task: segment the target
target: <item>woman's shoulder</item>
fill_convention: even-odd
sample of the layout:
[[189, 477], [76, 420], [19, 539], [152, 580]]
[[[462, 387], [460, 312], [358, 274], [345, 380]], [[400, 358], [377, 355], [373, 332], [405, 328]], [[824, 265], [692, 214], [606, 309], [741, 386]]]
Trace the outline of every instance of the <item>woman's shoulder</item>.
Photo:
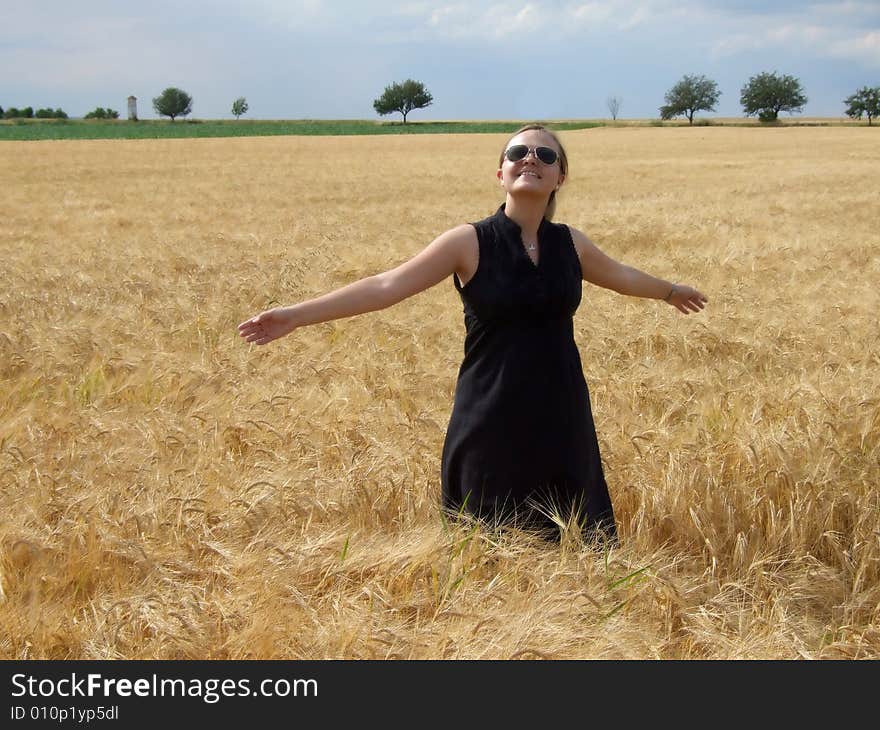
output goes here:
[[587, 250], [592, 244], [589, 238], [580, 230], [570, 225], [563, 223], [552, 223], [560, 236], [574, 249], [579, 261], [583, 262], [588, 252]]
[[558, 240], [569, 241], [577, 248], [579, 240], [583, 239], [583, 234], [579, 231], [567, 223], [547, 220], [546, 223], [547, 229], [553, 232]]
[[569, 224], [563, 221], [558, 221], [544, 218], [547, 225], [554, 228], [558, 230], [568, 230], [573, 231], [576, 229]]
[[569, 224], [561, 222], [554, 222], [550, 224], [555, 227], [560, 232], [571, 237], [572, 240], [576, 245], [579, 241], [583, 241], [587, 239], [586, 235], [582, 231]]
[[462, 223], [451, 228], [444, 232], [443, 236], [451, 239], [465, 241], [475, 240], [476, 236], [475, 223]]
[[466, 251], [476, 246], [477, 240], [477, 234], [473, 224], [467, 223], [462, 223], [444, 231], [435, 240], [434, 245], [451, 250]]

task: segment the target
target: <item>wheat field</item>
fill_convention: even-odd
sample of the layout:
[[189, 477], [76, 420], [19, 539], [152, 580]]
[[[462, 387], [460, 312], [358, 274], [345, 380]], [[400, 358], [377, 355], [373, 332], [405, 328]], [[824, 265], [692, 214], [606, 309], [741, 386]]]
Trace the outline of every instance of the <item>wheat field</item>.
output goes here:
[[855, 659], [880, 657], [880, 300], [879, 296], [880, 138], [874, 128], [619, 128], [561, 132], [572, 169], [558, 201], [557, 219], [582, 229], [609, 255], [658, 276], [693, 285], [710, 298], [706, 310], [686, 317], [662, 302], [629, 298], [588, 285], [574, 323], [622, 543], [602, 550], [566, 532], [558, 545], [515, 531], [494, 532], [443, 519], [439, 507], [440, 454], [463, 348], [463, 308], [451, 280], [383, 311], [306, 328], [261, 349], [240, 340], [235, 325], [266, 307], [300, 300], [399, 264], [452, 225], [489, 216], [503, 200], [494, 173], [505, 135], [32, 142], [6, 142], [0, 150], [7, 176], [0, 202], [0, 653], [4, 659], [573, 659]]

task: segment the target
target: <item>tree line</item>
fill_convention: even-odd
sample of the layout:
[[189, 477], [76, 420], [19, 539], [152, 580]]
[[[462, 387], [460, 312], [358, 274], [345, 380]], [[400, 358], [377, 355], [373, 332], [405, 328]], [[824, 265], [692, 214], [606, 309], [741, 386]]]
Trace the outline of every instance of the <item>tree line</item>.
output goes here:
[[0, 106], [0, 118], [6, 119], [27, 118], [50, 118], [67, 119], [68, 115], [60, 108], [56, 109], [46, 108], [39, 109], [35, 112], [33, 108], [29, 106], [22, 109], [11, 107], [5, 110]]
[[[750, 78], [740, 91], [740, 103], [746, 116], [757, 116], [760, 121], [769, 123], [776, 122], [780, 112], [796, 113], [802, 111], [807, 99], [800, 80], [790, 75], [781, 75], [774, 72], [762, 72]], [[659, 108], [660, 119], [667, 120], [684, 115], [692, 125], [694, 116], [699, 111], [715, 111], [721, 93], [716, 82], [703, 75], [686, 75], [665, 94], [665, 104]], [[843, 100], [846, 116], [859, 119], [867, 116], [869, 127], [874, 117], [880, 116], [880, 87], [870, 87], [864, 86]], [[608, 98], [608, 106], [613, 118], [617, 117], [622, 101], [618, 96]]]
[[[32, 118], [49, 119], [69, 119], [68, 114], [60, 108], [55, 109], [47, 108], [40, 109], [35, 112], [32, 107], [26, 107], [22, 109], [11, 107], [5, 110], [0, 106], [0, 118], [7, 119], [28, 119]], [[86, 119], [115, 119], [119, 117], [119, 112], [109, 108], [103, 108], [99, 107], [83, 116]]]
[[[741, 91], [740, 102], [746, 116], [757, 116], [761, 122], [777, 122], [779, 112], [800, 112], [808, 101], [798, 78], [773, 72], [764, 72], [750, 78]], [[686, 75], [665, 94], [665, 103], [659, 109], [661, 119], [667, 120], [684, 115], [692, 125], [694, 116], [699, 111], [715, 111], [721, 94], [716, 82], [701, 75]], [[381, 96], [374, 100], [374, 109], [379, 114], [401, 113], [404, 125], [411, 110], [428, 107], [434, 98], [422, 82], [408, 79], [387, 86]], [[880, 116], [880, 86], [872, 88], [865, 86], [844, 100], [846, 114], [852, 118], [867, 117], [870, 126], [874, 117]], [[622, 105], [622, 98], [612, 95], [606, 102], [615, 121]]]
[[[761, 122], [776, 122], [781, 111], [801, 112], [808, 100], [799, 80], [789, 75], [764, 72], [750, 78], [741, 91], [740, 102], [747, 117], [757, 115]], [[661, 119], [667, 120], [684, 115], [692, 125], [694, 116], [699, 111], [715, 111], [721, 94], [716, 82], [700, 75], [686, 75], [665, 94], [665, 103], [659, 109]], [[401, 113], [404, 125], [411, 110], [428, 107], [434, 98], [422, 82], [408, 79], [387, 86], [381, 96], [374, 100], [374, 109], [379, 114]], [[852, 118], [867, 117], [870, 126], [873, 118], [880, 116], [880, 87], [862, 87], [844, 101], [846, 114]], [[622, 105], [622, 98], [612, 95], [606, 102], [612, 117], [616, 119]]]
[[[740, 103], [746, 116], [757, 116], [761, 122], [776, 123], [780, 112], [796, 113], [801, 111], [808, 101], [799, 79], [789, 75], [780, 75], [775, 72], [763, 72], [751, 77], [741, 90]], [[682, 115], [692, 124], [696, 113], [702, 111], [715, 112], [721, 93], [716, 82], [703, 75], [686, 75], [665, 94], [665, 103], [659, 109], [660, 118], [666, 121]], [[410, 112], [430, 106], [434, 99], [423, 82], [408, 79], [386, 86], [383, 93], [373, 101], [374, 110], [381, 116], [401, 112], [404, 125]], [[866, 116], [870, 127], [874, 118], [880, 117], [880, 86], [872, 87], [864, 86], [843, 100], [846, 115], [859, 120]], [[152, 100], [154, 111], [160, 116], [169, 116], [172, 122], [179, 116], [185, 117], [191, 113], [193, 100], [190, 94], [176, 87], [169, 87]], [[0, 106], [0, 118], [69, 118], [63, 110], [41, 109], [36, 112], [29, 106], [24, 109], [10, 108], [5, 111]], [[120, 113], [112, 109], [99, 107], [85, 115], [85, 119], [117, 119]], [[238, 97], [233, 103], [231, 111], [237, 119], [248, 111], [248, 103], [244, 97]], [[623, 100], [617, 96], [610, 96], [606, 102], [613, 120], [617, 119]]]

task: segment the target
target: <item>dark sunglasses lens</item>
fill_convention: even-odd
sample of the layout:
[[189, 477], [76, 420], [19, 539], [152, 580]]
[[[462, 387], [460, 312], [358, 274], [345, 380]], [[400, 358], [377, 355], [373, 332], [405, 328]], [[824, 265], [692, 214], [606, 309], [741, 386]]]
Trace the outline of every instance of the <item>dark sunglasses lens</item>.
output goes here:
[[557, 153], [552, 148], [546, 147], [537, 147], [535, 153], [540, 161], [545, 164], [550, 165], [556, 162], [557, 158]]
[[525, 145], [513, 145], [506, 150], [506, 156], [509, 161], [514, 162], [524, 159], [528, 153], [528, 147]]

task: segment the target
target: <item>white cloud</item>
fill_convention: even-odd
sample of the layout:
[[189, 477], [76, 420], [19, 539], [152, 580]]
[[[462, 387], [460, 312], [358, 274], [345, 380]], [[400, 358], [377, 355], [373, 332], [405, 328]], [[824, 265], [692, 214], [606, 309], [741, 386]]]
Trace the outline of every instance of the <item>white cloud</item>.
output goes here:
[[880, 30], [875, 30], [840, 41], [829, 44], [828, 51], [829, 55], [840, 58], [859, 61], [876, 68], [880, 69]]
[[[547, 13], [543, 12], [536, 3], [512, 4], [489, 4], [471, 3], [469, 4], [453, 4], [426, 9], [422, 15], [421, 27], [412, 28], [414, 32], [428, 30], [438, 37], [456, 38], [502, 38], [524, 31], [541, 28], [547, 24]], [[411, 5], [406, 5], [407, 16], [416, 16]]]
[[603, 27], [626, 31], [656, 19], [661, 19], [669, 7], [669, 3], [657, 2], [636, 2], [632, 0], [606, 0], [602, 2], [588, 2], [565, 10], [566, 20], [574, 23], [576, 27], [592, 28]]
[[570, 11], [571, 16], [575, 21], [590, 24], [603, 24], [610, 20], [614, 14], [614, 7], [612, 3], [604, 2], [588, 2], [572, 8]]
[[568, 36], [602, 30], [626, 31], [656, 21], [665, 22], [683, 15], [686, 9], [681, 3], [670, 0], [591, 0], [587, 2], [577, 2], [554, 0], [534, 0], [530, 2], [506, 2], [476, 0], [469, 3], [451, 3], [443, 5], [407, 2], [387, 12], [413, 23], [410, 32], [420, 36], [442, 38], [504, 39], [529, 30], [546, 29], [555, 37]]
[[[777, 49], [781, 52], [795, 52], [800, 55], [808, 54], [818, 58], [833, 58], [857, 61], [872, 66], [880, 66], [880, 5], [872, 5], [862, 2], [847, 1], [816, 4], [787, 13], [776, 13], [772, 23], [758, 15], [747, 14], [731, 19], [725, 24], [713, 24], [717, 27], [727, 28], [726, 32], [719, 33], [708, 42], [712, 58], [728, 58], [753, 51]], [[872, 15], [878, 25], [877, 29], [870, 29]]]
[[497, 38], [501, 38], [519, 33], [539, 30], [548, 24], [547, 14], [542, 14], [536, 5], [529, 3], [517, 8], [512, 8], [508, 5], [493, 5], [485, 13], [484, 20], [488, 25], [493, 35]]

